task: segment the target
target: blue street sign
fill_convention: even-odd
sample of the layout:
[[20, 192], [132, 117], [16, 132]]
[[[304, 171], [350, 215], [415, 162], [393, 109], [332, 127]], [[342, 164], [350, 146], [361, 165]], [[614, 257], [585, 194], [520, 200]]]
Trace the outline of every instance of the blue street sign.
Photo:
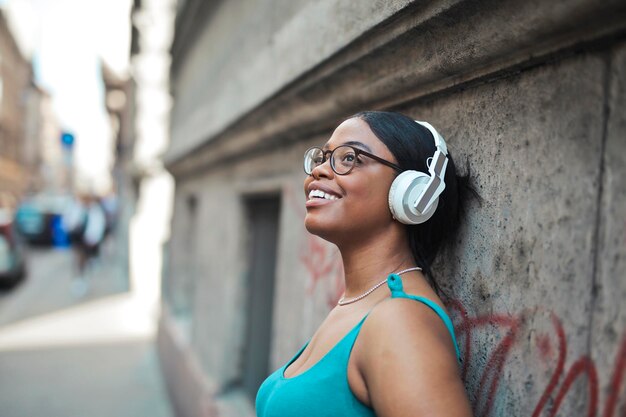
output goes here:
[[74, 139], [75, 139], [73, 134], [68, 132], [62, 132], [61, 135], [61, 141], [63, 146], [70, 149], [72, 148], [74, 143]]

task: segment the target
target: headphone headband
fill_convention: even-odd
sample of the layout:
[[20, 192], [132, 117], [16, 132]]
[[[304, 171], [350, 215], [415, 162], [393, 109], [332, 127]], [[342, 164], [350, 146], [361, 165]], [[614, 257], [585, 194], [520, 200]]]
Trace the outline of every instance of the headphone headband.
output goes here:
[[415, 122], [427, 128], [431, 133], [435, 141], [435, 145], [446, 157], [448, 153], [446, 144], [443, 138], [433, 126], [429, 122], [419, 121], [415, 120]]

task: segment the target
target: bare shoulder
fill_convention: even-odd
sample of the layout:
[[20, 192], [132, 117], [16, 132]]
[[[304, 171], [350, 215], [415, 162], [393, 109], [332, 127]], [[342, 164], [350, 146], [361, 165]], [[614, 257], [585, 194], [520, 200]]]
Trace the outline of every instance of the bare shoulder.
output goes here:
[[439, 357], [443, 362], [452, 364], [457, 369], [456, 352], [451, 335], [441, 317], [427, 304], [409, 298], [393, 298], [381, 302], [371, 313], [363, 325], [361, 337], [365, 339], [363, 346], [366, 355], [370, 353], [378, 354], [385, 350], [391, 350], [398, 353], [402, 352], [417, 360], [424, 354], [431, 360]]
[[436, 312], [426, 304], [408, 298], [396, 298], [383, 301], [373, 309], [362, 327], [358, 342], [359, 353], [355, 363], [368, 389], [367, 397], [378, 416], [427, 415], [466, 416], [471, 415], [469, 404], [461, 379], [455, 350], [452, 338], [445, 324]]

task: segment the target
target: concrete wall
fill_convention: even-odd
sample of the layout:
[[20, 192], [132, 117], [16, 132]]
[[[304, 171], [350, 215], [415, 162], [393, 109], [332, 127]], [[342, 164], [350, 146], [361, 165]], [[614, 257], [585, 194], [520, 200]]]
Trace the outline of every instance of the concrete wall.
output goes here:
[[193, 40], [194, 44], [171, 85], [178, 102], [172, 112], [172, 142], [169, 152], [169, 158], [181, 156], [232, 123], [239, 117], [273, 95], [277, 91], [384, 19], [409, 3], [405, 0], [367, 2], [356, 3], [349, 0], [292, 0], [288, 2], [273, 0], [237, 0], [218, 2], [203, 31]]
[[[469, 201], [466, 221], [455, 244], [443, 252], [434, 267], [451, 297], [449, 301], [464, 358], [463, 377], [477, 416], [622, 415], [626, 407], [626, 313], [621, 306], [626, 295], [626, 187], [624, 183], [626, 151], [626, 7], [623, 2], [565, 1], [556, 2], [472, 1], [379, 2], [358, 6], [339, 1], [299, 2], [284, 11], [263, 2], [222, 2], [211, 11], [173, 73], [172, 145], [166, 159], [177, 183], [169, 267], [164, 276], [165, 310], [161, 330], [161, 357], [168, 376], [178, 381], [170, 389], [181, 415], [253, 416], [251, 405], [238, 388], [245, 327], [246, 224], [243, 201], [247, 195], [277, 194], [281, 195], [280, 227], [273, 320], [271, 368], [280, 367], [308, 339], [342, 292], [341, 265], [336, 248], [304, 231], [301, 156], [306, 147], [325, 142], [338, 122], [358, 110], [374, 108], [397, 110], [433, 123], [443, 134], [461, 172], [471, 167], [471, 177], [484, 202]], [[291, 45], [295, 54], [271, 55], [279, 45]], [[197, 214], [189, 216], [187, 202], [192, 194], [197, 200]], [[188, 306], [187, 313], [176, 313], [175, 294]]]

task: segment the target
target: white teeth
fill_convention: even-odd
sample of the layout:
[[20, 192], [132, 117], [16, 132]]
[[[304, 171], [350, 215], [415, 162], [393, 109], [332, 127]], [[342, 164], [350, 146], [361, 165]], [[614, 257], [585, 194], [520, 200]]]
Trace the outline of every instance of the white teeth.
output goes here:
[[323, 198], [329, 200], [337, 200], [338, 198], [339, 197], [324, 192], [320, 190], [314, 189], [309, 192], [309, 199], [316, 197], [321, 198]]

